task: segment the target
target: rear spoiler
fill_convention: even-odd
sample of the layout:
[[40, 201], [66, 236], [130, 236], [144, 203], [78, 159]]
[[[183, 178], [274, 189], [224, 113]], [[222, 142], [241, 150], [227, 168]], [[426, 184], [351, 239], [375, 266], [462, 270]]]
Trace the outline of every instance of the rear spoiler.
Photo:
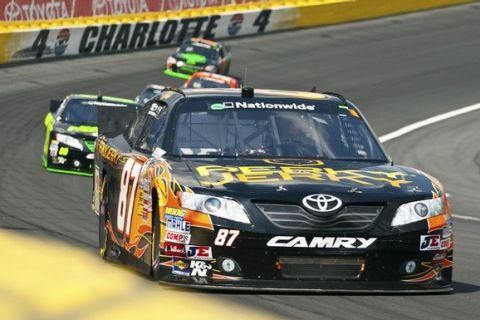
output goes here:
[[104, 105], [97, 105], [97, 111], [98, 131], [99, 135], [104, 135], [109, 138], [117, 136], [125, 132], [130, 126], [136, 117], [139, 110], [140, 106], [136, 108], [129, 106], [124, 106], [124, 107]]

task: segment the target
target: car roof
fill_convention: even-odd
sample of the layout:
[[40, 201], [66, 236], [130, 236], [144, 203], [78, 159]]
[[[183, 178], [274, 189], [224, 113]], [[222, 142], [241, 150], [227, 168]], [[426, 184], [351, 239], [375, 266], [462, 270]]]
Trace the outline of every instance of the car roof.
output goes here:
[[[282, 90], [260, 89], [254, 89], [254, 98], [286, 98], [314, 100], [321, 100], [323, 101], [328, 100], [344, 102], [337, 96], [328, 94], [312, 92], [292, 91]], [[207, 97], [241, 97], [241, 93], [242, 89], [222, 88], [207, 88], [203, 89], [181, 89], [186, 98]]]
[[165, 86], [156, 84], [148, 84], [145, 88], [145, 89], [149, 88], [159, 90], [161, 90], [165, 88]]
[[217, 48], [221, 46], [221, 44], [217, 42], [214, 41], [201, 38], [195, 38], [196, 37], [189, 39], [193, 42], [201, 43], [209, 46], [213, 48]]
[[192, 78], [202, 78], [220, 80], [225, 82], [229, 82], [233, 80], [237, 81], [236, 80], [235, 78], [229, 76], [212, 73], [210, 72], [201, 71], [194, 73], [192, 76]]
[[[132, 104], [136, 104], [136, 102], [130, 99], [121, 98], [109, 96], [101, 96], [101, 100], [107, 102], [128, 103]], [[70, 94], [67, 98], [74, 99], [82, 99], [93, 100], [97, 100], [99, 96], [98, 95], [82, 94]]]

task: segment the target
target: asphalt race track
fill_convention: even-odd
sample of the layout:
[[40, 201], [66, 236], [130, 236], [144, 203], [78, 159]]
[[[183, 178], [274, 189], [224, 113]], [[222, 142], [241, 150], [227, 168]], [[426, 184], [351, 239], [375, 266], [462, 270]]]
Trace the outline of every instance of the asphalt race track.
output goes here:
[[[247, 69], [247, 85], [256, 87], [301, 90], [308, 90], [315, 84], [319, 90], [340, 92], [356, 103], [366, 115], [377, 134], [382, 135], [411, 123], [448, 111], [480, 102], [480, 3], [464, 6], [350, 24], [246, 38], [228, 42], [233, 52], [232, 73], [243, 77]], [[30, 64], [0, 69], [0, 228], [13, 229], [19, 233], [56, 239], [96, 255], [97, 244], [97, 221], [90, 208], [91, 178], [48, 173], [41, 168], [40, 161], [44, 131], [43, 122], [50, 98], [63, 97], [70, 93], [99, 93], [134, 98], [148, 82], [178, 86], [180, 81], [163, 76], [162, 69], [166, 56], [172, 49], [167, 49]], [[195, 292], [199, 294], [260, 308], [288, 318], [321, 319], [477, 319], [480, 314], [480, 221], [455, 219], [456, 245], [454, 259], [454, 294], [440, 295], [337, 295], [239, 294], [220, 292]], [[450, 194], [455, 214], [480, 218], [480, 110], [432, 125], [386, 143], [386, 148], [396, 163], [414, 166], [439, 178]], [[131, 277], [141, 276], [130, 272]]]

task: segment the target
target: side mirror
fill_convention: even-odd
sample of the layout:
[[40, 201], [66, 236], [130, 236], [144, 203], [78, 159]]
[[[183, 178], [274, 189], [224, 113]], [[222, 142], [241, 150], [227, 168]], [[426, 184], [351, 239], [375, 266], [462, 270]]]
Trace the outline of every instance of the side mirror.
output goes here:
[[58, 100], [52, 99], [50, 102], [49, 111], [54, 114], [57, 112], [61, 105], [63, 101], [62, 100]]
[[227, 52], [230, 52], [231, 50], [231, 46], [227, 45], [226, 44], [225, 48]]

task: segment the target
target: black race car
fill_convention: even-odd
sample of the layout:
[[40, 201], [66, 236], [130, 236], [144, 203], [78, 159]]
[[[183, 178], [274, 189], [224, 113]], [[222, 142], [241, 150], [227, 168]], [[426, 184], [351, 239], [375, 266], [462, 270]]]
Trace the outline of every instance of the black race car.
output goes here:
[[189, 79], [192, 74], [199, 71], [205, 71], [220, 74], [228, 74], [230, 68], [231, 58], [231, 54], [226, 46], [213, 41], [200, 38], [191, 38], [183, 43], [176, 51], [176, 52], [167, 58], [164, 73], [166, 75], [183, 79]]
[[91, 176], [93, 171], [92, 167], [94, 154], [94, 148], [95, 140], [98, 135], [97, 118], [97, 106], [103, 106], [116, 109], [125, 108], [137, 109], [139, 105], [131, 100], [105, 96], [78, 94], [73, 94], [68, 96], [63, 100], [50, 100], [50, 109], [45, 118], [44, 122], [46, 131], [42, 159], [42, 164], [47, 170], [52, 172]]
[[443, 188], [436, 179], [418, 170], [393, 164], [358, 109], [350, 102], [337, 94], [244, 89], [221, 89], [167, 90], [147, 103], [127, 132], [120, 134], [111, 131], [96, 141], [93, 206], [99, 217], [100, 254], [105, 258], [125, 263], [165, 283], [208, 288], [323, 291], [450, 291], [452, 282], [453, 233], [450, 207]]
[[140, 104], [143, 104], [156, 95], [161, 93], [162, 90], [165, 89], [165, 86], [154, 84], [148, 84], [144, 89], [135, 99], [135, 103], [136, 102]]

